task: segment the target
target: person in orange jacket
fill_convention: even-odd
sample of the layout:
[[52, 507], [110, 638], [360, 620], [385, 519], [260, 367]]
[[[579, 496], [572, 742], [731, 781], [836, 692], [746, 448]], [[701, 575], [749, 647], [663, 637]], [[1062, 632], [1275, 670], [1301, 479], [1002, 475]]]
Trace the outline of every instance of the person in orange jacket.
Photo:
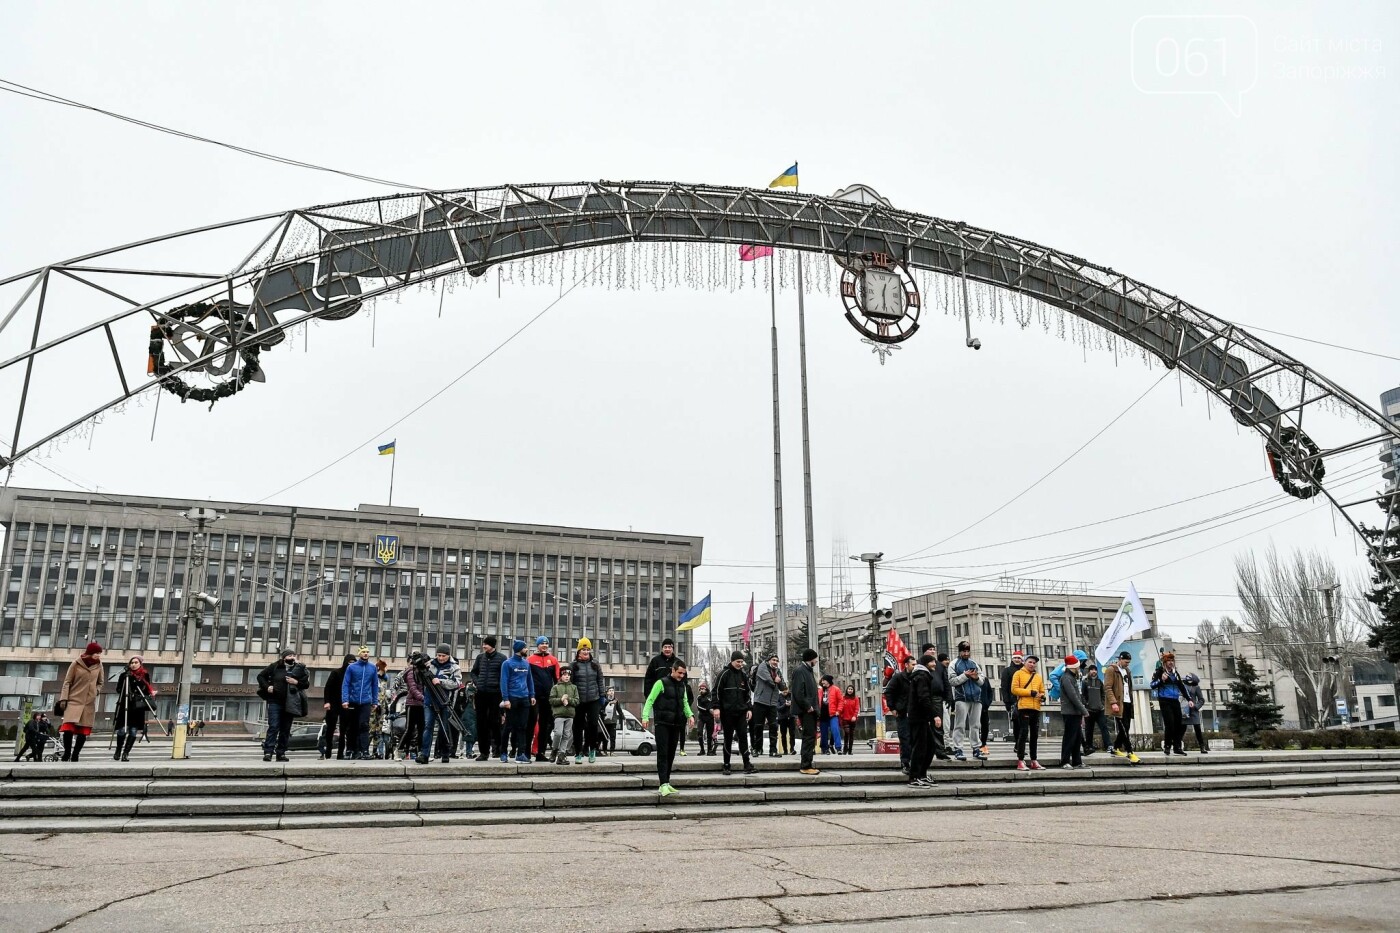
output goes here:
[[849, 755], [853, 754], [854, 743], [853, 738], [854, 726], [860, 712], [860, 702], [853, 685], [848, 685], [841, 703], [840, 712], [841, 733], [844, 744], [844, 754]]

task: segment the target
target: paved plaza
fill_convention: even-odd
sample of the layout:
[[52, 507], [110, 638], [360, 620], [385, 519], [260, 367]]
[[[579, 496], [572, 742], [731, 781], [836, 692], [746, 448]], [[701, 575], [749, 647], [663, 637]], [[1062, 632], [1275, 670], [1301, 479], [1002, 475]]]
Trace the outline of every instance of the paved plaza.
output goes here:
[[529, 816], [501, 826], [400, 830], [358, 829], [285, 832], [17, 835], [0, 838], [1, 930], [15, 931], [295, 929], [300, 932], [446, 928], [463, 922], [475, 930], [699, 931], [735, 929], [984, 930], [1390, 930], [1400, 927], [1400, 797], [1373, 795], [1301, 799], [1237, 800], [997, 811], [555, 824], [532, 824]]

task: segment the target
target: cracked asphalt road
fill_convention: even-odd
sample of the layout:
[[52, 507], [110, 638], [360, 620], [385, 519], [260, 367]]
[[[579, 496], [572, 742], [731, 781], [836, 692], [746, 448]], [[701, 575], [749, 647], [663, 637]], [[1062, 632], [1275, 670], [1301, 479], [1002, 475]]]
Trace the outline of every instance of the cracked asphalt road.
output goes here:
[[1161, 928], [1279, 931], [1400, 930], [1400, 797], [1379, 795], [968, 812], [622, 822], [533, 825], [527, 820], [490, 827], [396, 830], [360, 829], [243, 833], [45, 835], [0, 837], [0, 931], [295, 929], [299, 932], [377, 930], [402, 921], [448, 922], [460, 917], [477, 930], [673, 931], [840, 929], [907, 931], [1075, 930], [1108, 925], [1118, 933]]

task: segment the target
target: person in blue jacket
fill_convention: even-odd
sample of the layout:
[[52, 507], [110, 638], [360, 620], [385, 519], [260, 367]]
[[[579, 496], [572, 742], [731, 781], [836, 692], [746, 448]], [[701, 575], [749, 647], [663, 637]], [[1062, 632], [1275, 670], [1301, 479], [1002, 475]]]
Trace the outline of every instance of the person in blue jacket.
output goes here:
[[1170, 651], [1162, 654], [1161, 665], [1155, 670], [1150, 682], [1151, 688], [1156, 691], [1163, 723], [1163, 755], [1186, 755], [1183, 745], [1185, 726], [1183, 714], [1183, 700], [1194, 706], [1187, 697], [1186, 685], [1176, 668], [1175, 653]]
[[[341, 686], [341, 701], [344, 718], [342, 728], [347, 734], [347, 743], [352, 745], [351, 760], [364, 760], [369, 758], [369, 728], [372, 711], [379, 706], [380, 685], [377, 666], [370, 660], [370, 649], [366, 646], [360, 646], [356, 660], [345, 668]], [[351, 724], [354, 729], [353, 734], [345, 726]]]
[[[513, 643], [513, 656], [502, 664], [500, 678], [500, 688], [506, 715], [506, 725], [513, 745], [517, 751], [516, 761], [522, 763], [531, 762], [529, 728], [531, 707], [535, 706], [534, 677], [529, 663], [525, 656], [525, 641], [517, 638]], [[510, 760], [503, 740], [500, 759], [504, 764]]]

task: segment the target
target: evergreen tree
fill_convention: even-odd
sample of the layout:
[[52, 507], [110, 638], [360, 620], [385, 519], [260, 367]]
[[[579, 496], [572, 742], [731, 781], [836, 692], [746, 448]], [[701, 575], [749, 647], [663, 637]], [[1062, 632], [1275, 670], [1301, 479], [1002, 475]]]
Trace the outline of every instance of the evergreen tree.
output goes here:
[[[1362, 533], [1370, 546], [1368, 558], [1373, 570], [1371, 591], [1365, 597], [1376, 606], [1380, 621], [1372, 625], [1368, 645], [1382, 650], [1387, 660], [1393, 663], [1400, 662], [1400, 586], [1389, 574], [1400, 574], [1400, 517], [1392, 519], [1390, 533], [1363, 525]], [[1383, 498], [1379, 503], [1382, 511], [1393, 510], [1400, 516], [1400, 501], [1393, 502]], [[1400, 492], [1388, 498], [1400, 500]], [[1386, 571], [1385, 563], [1389, 563], [1390, 573]]]
[[1257, 744], [1257, 735], [1260, 731], [1277, 728], [1282, 722], [1281, 707], [1270, 702], [1270, 696], [1258, 682], [1256, 670], [1242, 656], [1236, 659], [1237, 671], [1237, 682], [1231, 684], [1231, 698], [1225, 704], [1232, 725], [1244, 746], [1253, 747]]

